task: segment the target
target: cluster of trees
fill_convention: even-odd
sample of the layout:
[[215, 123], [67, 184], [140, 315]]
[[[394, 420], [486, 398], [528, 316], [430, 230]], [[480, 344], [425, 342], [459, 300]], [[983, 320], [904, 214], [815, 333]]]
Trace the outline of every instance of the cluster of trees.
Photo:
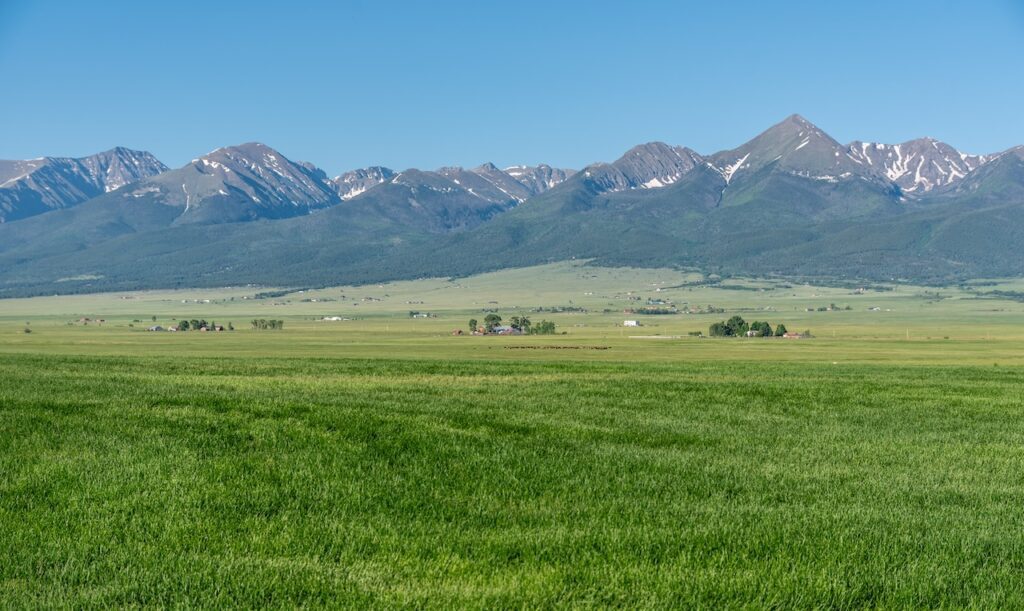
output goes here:
[[832, 303], [828, 306], [821, 306], [815, 309], [813, 308], [808, 308], [807, 311], [816, 311], [820, 312], [837, 311], [842, 310], [851, 311], [852, 307], [848, 305], [843, 308], [839, 307], [834, 303]]
[[529, 334], [546, 335], [551, 335], [556, 334], [556, 326], [554, 322], [543, 320], [541, 322], [529, 328]]
[[[556, 330], [555, 323], [550, 321], [543, 320], [535, 325], [528, 317], [522, 316], [513, 316], [509, 321], [508, 326], [515, 330], [524, 334], [555, 334]], [[483, 329], [485, 333], [493, 333], [497, 327], [501, 327], [502, 317], [495, 313], [490, 313], [485, 316], [483, 323]], [[468, 323], [470, 333], [474, 333], [478, 332], [480, 328], [480, 322], [476, 319], [470, 319]]]
[[[485, 333], [492, 333], [496, 327], [501, 326], [502, 321], [502, 317], [495, 313], [488, 313], [483, 320], [483, 329]], [[517, 330], [524, 332], [528, 332], [532, 324], [528, 317], [516, 317], [511, 318], [509, 326]], [[470, 333], [478, 332], [480, 328], [479, 320], [474, 319], [470, 319], [469, 324]]]
[[710, 304], [705, 308], [701, 308], [698, 304], [691, 308], [688, 304], [683, 306], [683, 312], [690, 314], [708, 314], [723, 313], [725, 312], [724, 308], [714, 306]]
[[784, 335], [788, 332], [784, 324], [780, 323], [773, 329], [769, 322], [755, 321], [748, 324], [741, 316], [737, 315], [731, 318], [727, 321], [714, 323], [709, 327], [709, 335], [713, 337], [739, 337], [746, 336], [749, 331], [755, 331], [757, 337], [780, 337]]
[[[198, 331], [203, 329], [212, 330], [217, 327], [216, 323], [212, 321], [208, 322], [202, 319], [195, 319], [187, 320], [183, 319], [178, 322], [177, 327], [179, 331], [188, 331], [193, 330]], [[233, 331], [234, 329], [233, 324], [229, 322], [225, 328], [226, 330]], [[157, 319], [154, 315], [153, 320]]]
[[638, 308], [628, 308], [624, 310], [624, 313], [629, 314], [652, 315], [673, 315], [678, 313], [678, 310], [673, 306], [664, 307], [662, 306], [646, 306]]
[[301, 293], [307, 290], [312, 290], [307, 288], [298, 288], [296, 289], [290, 289], [278, 290], [259, 292], [254, 295], [252, 299], [263, 299], [283, 297], [292, 293]]
[[253, 319], [249, 322], [253, 330], [282, 330], [285, 322], [282, 320]]

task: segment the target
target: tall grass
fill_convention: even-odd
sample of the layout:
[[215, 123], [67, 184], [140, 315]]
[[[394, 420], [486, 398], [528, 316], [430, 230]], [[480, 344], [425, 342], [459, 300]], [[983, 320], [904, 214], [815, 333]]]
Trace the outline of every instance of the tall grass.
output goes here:
[[994, 367], [854, 366], [720, 362], [661, 364], [4, 355], [0, 367], [0, 588], [8, 606], [426, 606], [431, 607], [560, 606], [974, 606], [991, 608], [1024, 605], [1023, 434], [1020, 370]]

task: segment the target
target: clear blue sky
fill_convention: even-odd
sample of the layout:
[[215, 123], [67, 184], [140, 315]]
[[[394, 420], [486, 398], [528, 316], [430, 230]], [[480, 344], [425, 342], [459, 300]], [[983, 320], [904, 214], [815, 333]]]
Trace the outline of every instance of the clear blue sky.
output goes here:
[[842, 142], [856, 139], [895, 142], [930, 134], [972, 153], [994, 152], [1024, 142], [1024, 1], [1014, 0], [935, 1], [915, 0], [686, 2], [681, 0], [490, 2], [486, 1], [188, 2], [0, 0], [0, 159], [86, 154], [119, 145], [149, 150], [174, 167], [222, 145], [259, 140], [293, 158], [312, 161], [330, 173], [378, 163], [396, 168], [544, 162], [572, 167], [615, 158], [635, 143], [661, 140], [707, 152], [734, 147], [790, 113], [799, 112]]

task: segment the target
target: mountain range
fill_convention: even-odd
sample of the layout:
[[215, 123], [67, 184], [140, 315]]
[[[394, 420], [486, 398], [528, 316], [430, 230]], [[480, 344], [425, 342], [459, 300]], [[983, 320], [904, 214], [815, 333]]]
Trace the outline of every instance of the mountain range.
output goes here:
[[614, 162], [593, 164], [576, 172], [544, 165], [395, 171], [384, 167], [357, 169], [332, 177], [310, 163], [293, 161], [262, 143], [221, 148], [171, 171], [149, 154], [120, 148], [84, 159], [51, 158], [0, 163], [0, 295], [246, 284], [309, 286], [463, 274], [577, 258], [608, 265], [688, 267], [725, 275], [764, 275], [843, 282], [903, 279], [936, 284], [970, 278], [1021, 275], [1024, 265], [1024, 146], [993, 154], [971, 155], [928, 137], [895, 145], [863, 142], [841, 144], [799, 115], [793, 115], [737, 148], [709, 154], [656, 142], [635, 146]]

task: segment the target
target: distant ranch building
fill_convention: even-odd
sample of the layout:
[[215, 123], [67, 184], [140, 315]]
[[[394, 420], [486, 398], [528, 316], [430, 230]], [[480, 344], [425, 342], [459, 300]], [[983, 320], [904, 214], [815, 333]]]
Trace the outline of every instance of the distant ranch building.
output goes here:
[[522, 331], [518, 329], [514, 328], [510, 326], [494, 326], [491, 331], [492, 334], [501, 335], [521, 335]]

